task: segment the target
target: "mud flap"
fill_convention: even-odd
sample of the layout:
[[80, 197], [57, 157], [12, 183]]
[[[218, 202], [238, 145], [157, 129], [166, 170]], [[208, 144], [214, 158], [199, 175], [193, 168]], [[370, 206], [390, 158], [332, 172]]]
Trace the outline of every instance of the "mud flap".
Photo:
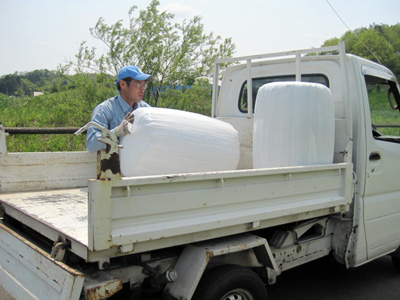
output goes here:
[[5, 290], [12, 296], [17, 299], [39, 299], [43, 300], [47, 299], [51, 300], [56, 299], [79, 299], [81, 294], [84, 280], [84, 275], [62, 263], [51, 258], [49, 254], [16, 233], [0, 222], [0, 281]]

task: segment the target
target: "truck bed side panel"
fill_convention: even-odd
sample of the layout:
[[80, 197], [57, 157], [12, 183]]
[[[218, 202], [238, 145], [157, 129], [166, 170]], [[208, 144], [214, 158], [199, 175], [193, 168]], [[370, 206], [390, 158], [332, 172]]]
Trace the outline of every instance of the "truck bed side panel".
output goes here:
[[56, 299], [79, 299], [84, 281], [84, 275], [72, 269], [60, 262], [55, 261], [45, 252], [8, 228], [0, 222], [0, 251], [2, 254], [0, 257], [0, 280], [4, 288], [16, 299], [39, 299], [43, 300], [47, 299], [51, 300]]
[[96, 154], [87, 152], [47, 152], [27, 153], [7, 153], [0, 156], [0, 193], [8, 193], [13, 192], [65, 188], [86, 187], [88, 178], [96, 178]]
[[[347, 210], [351, 200], [352, 181], [351, 164], [333, 164], [315, 166], [235, 171], [169, 176], [127, 178], [110, 182], [92, 181], [89, 187], [90, 202], [89, 215], [89, 249], [94, 250], [103, 250], [117, 245], [134, 252], [196, 241], [214, 238], [276, 225], [280, 222], [296, 221]], [[104, 185], [112, 185], [112, 192], [107, 192], [110, 188]], [[161, 245], [155, 245], [158, 240]]]

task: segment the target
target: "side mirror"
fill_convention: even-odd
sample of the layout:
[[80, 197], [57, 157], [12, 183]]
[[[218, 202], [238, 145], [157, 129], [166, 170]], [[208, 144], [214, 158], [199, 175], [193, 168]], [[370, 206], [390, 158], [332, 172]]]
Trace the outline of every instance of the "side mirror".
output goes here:
[[389, 88], [388, 91], [388, 100], [393, 111], [394, 110], [399, 110], [399, 106], [396, 101], [393, 96], [393, 92], [391, 88]]

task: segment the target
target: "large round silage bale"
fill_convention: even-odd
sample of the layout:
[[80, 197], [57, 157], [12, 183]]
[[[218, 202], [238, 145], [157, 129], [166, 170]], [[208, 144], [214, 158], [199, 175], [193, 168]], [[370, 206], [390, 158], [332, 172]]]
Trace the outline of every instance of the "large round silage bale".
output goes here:
[[172, 174], [199, 172], [232, 170], [236, 169], [240, 155], [240, 149], [238, 133], [230, 124], [213, 118], [198, 114], [174, 109], [146, 107], [134, 111], [134, 124], [130, 127], [131, 133], [121, 139], [121, 143], [123, 147], [120, 151], [121, 171], [123, 176], [136, 176]]
[[334, 151], [334, 105], [330, 89], [321, 84], [298, 82], [278, 82], [267, 84], [261, 87], [258, 92], [256, 102], [254, 120], [253, 143], [253, 168], [263, 168], [325, 164], [332, 163]]

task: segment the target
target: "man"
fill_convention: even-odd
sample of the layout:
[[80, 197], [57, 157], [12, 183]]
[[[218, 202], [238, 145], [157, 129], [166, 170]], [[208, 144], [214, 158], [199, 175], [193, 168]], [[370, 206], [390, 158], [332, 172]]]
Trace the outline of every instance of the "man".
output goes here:
[[[109, 99], [96, 106], [93, 112], [91, 120], [110, 130], [119, 138], [129, 133], [127, 126], [129, 122], [133, 123], [133, 115], [130, 114], [136, 109], [140, 107], [146, 107], [150, 106], [146, 102], [142, 101], [146, 86], [146, 82], [150, 82], [154, 79], [151, 75], [143, 73], [137, 66], [130, 65], [122, 68], [119, 72], [115, 83], [119, 91], [119, 95]], [[100, 130], [94, 127], [90, 127], [87, 132], [87, 139], [86, 146], [88, 151], [93, 152], [103, 149], [105, 149], [106, 145], [98, 140], [101, 136]]]

